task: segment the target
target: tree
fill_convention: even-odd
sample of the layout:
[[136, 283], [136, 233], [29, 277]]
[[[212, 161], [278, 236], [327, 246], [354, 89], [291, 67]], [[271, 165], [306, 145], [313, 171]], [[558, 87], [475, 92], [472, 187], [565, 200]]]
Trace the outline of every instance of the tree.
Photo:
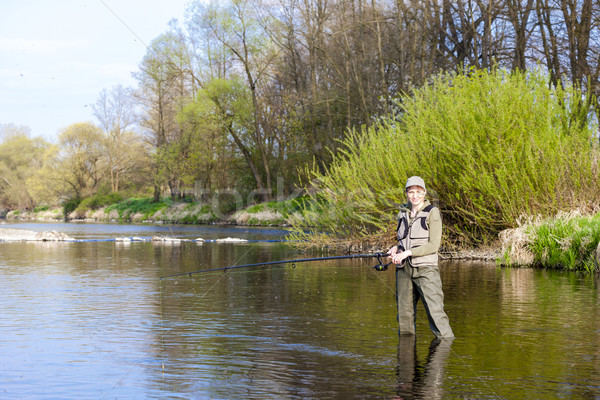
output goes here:
[[227, 129], [223, 122], [224, 112], [217, 105], [214, 100], [219, 98], [220, 90], [216, 88], [221, 80], [213, 79], [198, 92], [195, 100], [186, 106], [180, 116], [184, 129], [188, 136], [188, 142], [187, 167], [184, 174], [187, 185], [198, 183], [201, 190], [207, 194], [216, 190], [231, 188], [235, 186], [232, 166], [237, 158], [236, 150], [237, 145], [230, 143], [231, 136], [227, 133]]
[[43, 155], [50, 144], [41, 138], [30, 139], [28, 128], [11, 125], [0, 126], [0, 135], [3, 139], [0, 145], [0, 207], [12, 209], [32, 209], [36, 204], [27, 181], [42, 167]]
[[117, 192], [120, 186], [121, 176], [131, 171], [135, 163], [136, 157], [140, 155], [141, 146], [133, 129], [136, 119], [131, 91], [118, 84], [109, 92], [105, 89], [101, 92], [97, 101], [93, 108], [93, 112], [105, 134], [104, 144], [108, 161], [107, 166], [110, 178], [112, 192]]
[[[539, 61], [545, 65], [549, 72], [554, 85], [561, 83], [570, 82], [579, 87], [586, 93], [589, 89], [596, 98], [600, 95], [600, 8], [597, 3], [590, 0], [577, 1], [573, 0], [536, 0], [536, 12], [539, 23], [536, 32], [538, 47], [533, 49]], [[600, 107], [596, 103], [596, 113], [600, 116]], [[588, 100], [592, 101], [592, 96], [588, 96]]]
[[529, 47], [528, 45], [536, 25], [532, 20], [535, 18], [535, 0], [506, 0], [507, 17], [513, 29], [514, 35], [512, 35], [513, 49], [513, 61], [511, 67], [514, 70], [518, 70], [525, 71], [527, 67], [527, 63], [526, 54]]
[[35, 204], [39, 204], [56, 205], [73, 196], [72, 192], [67, 184], [64, 180], [62, 170], [58, 167], [60, 150], [58, 144], [50, 144], [45, 150], [41, 156], [41, 165], [27, 180], [27, 185]]
[[171, 145], [182, 137], [181, 127], [177, 121], [177, 116], [190, 98], [182, 70], [174, 62], [184, 49], [185, 45], [181, 43], [178, 36], [171, 32], [161, 35], [152, 42], [140, 66], [140, 71], [135, 74], [140, 86], [136, 94], [137, 99], [143, 110], [141, 125], [148, 133], [148, 142], [153, 151], [154, 163], [154, 201], [159, 201], [161, 196], [161, 187], [166, 184], [169, 188], [173, 197], [179, 193], [180, 182], [177, 170], [172, 167], [178, 162], [183, 161], [178, 154], [166, 150], [175, 148]]
[[272, 182], [270, 162], [272, 157], [272, 136], [263, 128], [261, 111], [264, 107], [264, 102], [260, 95], [260, 87], [264, 82], [277, 54], [268, 36], [259, 23], [259, 18], [250, 1], [240, 0], [231, 0], [223, 7], [217, 6], [216, 2], [212, 2], [208, 8], [196, 8], [203, 13], [192, 19], [190, 23], [192, 32], [203, 29], [211, 34], [231, 56], [231, 61], [235, 63], [231, 68], [240, 72], [230, 73], [230, 76], [239, 74], [244, 77], [249, 90], [252, 109], [252, 124], [248, 132], [253, 141], [252, 146], [258, 151], [261, 170], [255, 165], [250, 164], [250, 157], [242, 142], [233, 137], [250, 166], [259, 192], [265, 200], [270, 199], [272, 190]]
[[108, 161], [104, 155], [104, 139], [102, 130], [90, 122], [85, 123], [76, 123], [68, 126], [62, 130], [59, 136], [59, 145], [61, 149], [55, 171], [62, 181], [70, 188], [71, 197], [79, 199], [95, 194], [96, 189], [104, 177], [103, 172]]
[[254, 125], [253, 120], [254, 115], [250, 92], [241, 79], [216, 79], [211, 81], [199, 95], [198, 102], [207, 112], [206, 117], [210, 118], [212, 122], [217, 124], [223, 136], [229, 138], [233, 147], [238, 149], [250, 169], [259, 191], [262, 196], [266, 194], [264, 186], [260, 186], [262, 178], [259, 168], [261, 157], [258, 150], [254, 147], [255, 139], [253, 132]]

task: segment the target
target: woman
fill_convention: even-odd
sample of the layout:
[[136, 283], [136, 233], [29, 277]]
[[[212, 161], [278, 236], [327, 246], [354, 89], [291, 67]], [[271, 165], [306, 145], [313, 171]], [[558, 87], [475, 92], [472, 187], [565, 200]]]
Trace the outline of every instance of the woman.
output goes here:
[[438, 267], [438, 252], [442, 235], [442, 219], [438, 208], [431, 205], [429, 201], [425, 199], [426, 187], [423, 179], [417, 176], [413, 176], [408, 179], [405, 186], [408, 200], [408, 204], [401, 206], [397, 225], [398, 244], [390, 249], [389, 256], [396, 267], [397, 304], [398, 312], [399, 334], [415, 335], [416, 310], [418, 299], [422, 300], [428, 317], [431, 330], [439, 338], [449, 338], [454, 337], [448, 318], [444, 310], [442, 285]]

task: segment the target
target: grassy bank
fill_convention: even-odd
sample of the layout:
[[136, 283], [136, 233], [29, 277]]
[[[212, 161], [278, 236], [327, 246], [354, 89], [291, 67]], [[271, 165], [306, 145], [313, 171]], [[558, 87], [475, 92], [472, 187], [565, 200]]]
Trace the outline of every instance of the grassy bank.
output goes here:
[[532, 219], [517, 228], [505, 230], [501, 233], [502, 245], [502, 255], [499, 261], [502, 265], [517, 266], [528, 266], [577, 271], [599, 272], [600, 247], [600, 214], [584, 215], [577, 211], [568, 213], [561, 213], [555, 217], [546, 219]]
[[83, 201], [71, 211], [62, 207], [53, 207], [43, 206], [30, 211], [15, 210], [7, 213], [6, 219], [35, 220], [62, 220], [91, 221], [147, 223], [198, 224], [231, 224], [253, 226], [286, 226], [290, 224], [290, 220], [298, 217], [299, 204], [297, 199], [256, 204], [243, 209], [226, 212], [211, 204], [204, 204], [196, 202], [174, 202], [170, 199], [166, 198], [159, 202], [152, 202], [150, 198], [129, 198], [111, 204], [93, 197]]

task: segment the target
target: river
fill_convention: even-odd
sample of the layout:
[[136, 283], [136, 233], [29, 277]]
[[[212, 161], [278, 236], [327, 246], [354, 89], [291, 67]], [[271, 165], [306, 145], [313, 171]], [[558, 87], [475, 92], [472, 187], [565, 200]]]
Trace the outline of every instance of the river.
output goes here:
[[[600, 313], [597, 278], [583, 274], [531, 269], [501, 269], [490, 263], [444, 261], [441, 266], [446, 308], [456, 339], [438, 343], [429, 330], [423, 307], [419, 305], [416, 338], [397, 337], [393, 271], [375, 272], [373, 259], [332, 260], [210, 272], [160, 279], [173, 274], [226, 266], [307, 257], [284, 244], [284, 229], [200, 226], [52, 223], [6, 223], [0, 227], [45, 231], [57, 230], [82, 241], [74, 242], [0, 242], [0, 265], [2, 322], [0, 326], [0, 399], [484, 399], [600, 399]], [[117, 242], [116, 237], [135, 236], [146, 238], [156, 235], [208, 240], [177, 243], [143, 241]], [[248, 242], [216, 243], [218, 238], [238, 238]]]

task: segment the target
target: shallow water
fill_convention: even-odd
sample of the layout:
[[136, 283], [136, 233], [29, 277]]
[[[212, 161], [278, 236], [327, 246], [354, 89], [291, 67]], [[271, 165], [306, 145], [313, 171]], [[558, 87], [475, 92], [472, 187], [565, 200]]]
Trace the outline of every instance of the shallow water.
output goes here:
[[[395, 329], [394, 271], [379, 272], [372, 270], [373, 260], [335, 260], [195, 274], [162, 279], [166, 275], [230, 265], [307, 257], [280, 243], [284, 230], [204, 226], [89, 224], [5, 224], [29, 230], [58, 230], [77, 238], [95, 241], [72, 243], [0, 243], [0, 265], [2, 322], [0, 326], [0, 399], [122, 399], [126, 398], [239, 399], [395, 399], [466, 398], [489, 399], [600, 398], [600, 326], [597, 283], [593, 277], [571, 273], [525, 269], [498, 269], [493, 264], [445, 262], [441, 268], [448, 314], [457, 339], [436, 343], [420, 306], [416, 338], [398, 338]], [[182, 243], [178, 245], [148, 242], [118, 243], [109, 239], [122, 236], [150, 237], [156, 234], [209, 239], [235, 237], [253, 240], [247, 243]]]

